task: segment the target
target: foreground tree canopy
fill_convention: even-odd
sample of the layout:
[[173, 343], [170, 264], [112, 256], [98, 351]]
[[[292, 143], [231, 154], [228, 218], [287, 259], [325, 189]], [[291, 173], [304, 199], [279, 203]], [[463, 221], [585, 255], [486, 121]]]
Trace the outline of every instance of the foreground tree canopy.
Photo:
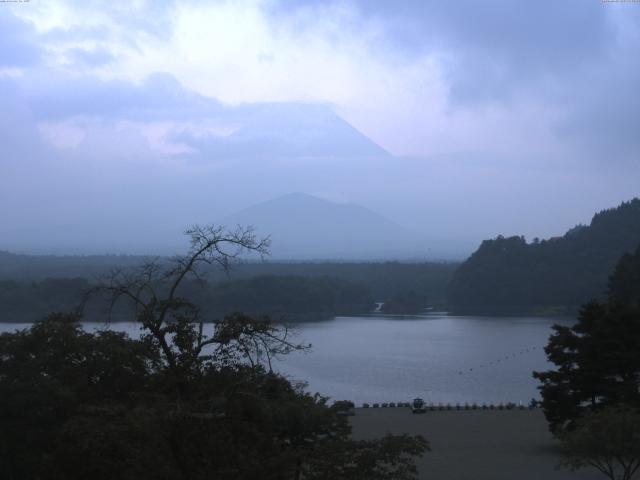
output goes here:
[[151, 262], [136, 270], [116, 271], [95, 291], [116, 301], [127, 300], [141, 326], [140, 340], [113, 331], [84, 332], [76, 315], [54, 314], [25, 331], [0, 335], [0, 477], [8, 479], [222, 479], [411, 479], [416, 477], [415, 459], [429, 448], [423, 437], [390, 436], [377, 440], [353, 441], [347, 419], [322, 396], [309, 394], [271, 370], [271, 358], [308, 347], [294, 343], [287, 328], [237, 313], [213, 324], [211, 333], [203, 328], [204, 313], [179, 296], [180, 286], [187, 277], [198, 277], [200, 265], [216, 263], [227, 269], [234, 258], [245, 250], [266, 253], [267, 243], [257, 240], [250, 230], [227, 231], [210, 227], [190, 229], [191, 250], [166, 270]]
[[577, 323], [571, 327], [556, 325], [545, 350], [550, 361], [557, 366], [556, 370], [533, 373], [542, 383], [540, 388], [543, 399], [542, 405], [552, 431], [558, 432], [571, 427], [585, 412], [612, 405], [640, 406], [640, 248], [633, 254], [627, 254], [622, 257], [610, 278], [608, 303], [591, 302], [582, 308]]
[[561, 433], [563, 460], [561, 465], [575, 470], [588, 466], [594, 468], [611, 480], [631, 480], [635, 473], [640, 467], [640, 410], [623, 406], [611, 406], [595, 412], [589, 412], [580, 419], [572, 430]]

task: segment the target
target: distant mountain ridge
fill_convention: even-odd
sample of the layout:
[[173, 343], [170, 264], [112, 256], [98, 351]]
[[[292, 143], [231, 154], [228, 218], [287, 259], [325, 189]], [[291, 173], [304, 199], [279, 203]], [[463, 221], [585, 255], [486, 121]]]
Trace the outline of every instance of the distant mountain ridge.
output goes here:
[[594, 298], [602, 296], [606, 291], [607, 279], [622, 255], [635, 251], [640, 243], [640, 199], [635, 198], [616, 207], [596, 213], [588, 226], [580, 225], [569, 230], [564, 236], [527, 243], [523, 237], [501, 237], [483, 241], [479, 248], [456, 271], [448, 287], [448, 305], [454, 310], [467, 311], [526, 310], [551, 313], [569, 311]]
[[417, 257], [423, 252], [424, 246], [418, 236], [409, 230], [379, 214], [359, 205], [330, 202], [304, 193], [291, 193], [247, 208], [223, 220], [222, 223], [228, 225], [253, 225], [258, 234], [270, 235], [272, 242], [271, 254], [274, 259], [391, 259]]

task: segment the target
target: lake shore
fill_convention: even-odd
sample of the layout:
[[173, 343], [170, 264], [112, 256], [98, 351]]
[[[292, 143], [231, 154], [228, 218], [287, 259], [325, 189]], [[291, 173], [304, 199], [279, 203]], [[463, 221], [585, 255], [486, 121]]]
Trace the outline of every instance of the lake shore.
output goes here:
[[389, 433], [399, 434], [403, 433], [423, 435], [430, 443], [433, 450], [418, 460], [419, 479], [458, 480], [595, 480], [603, 477], [600, 473], [587, 469], [575, 472], [555, 469], [559, 461], [558, 444], [549, 433], [543, 413], [539, 410], [508, 410], [430, 411], [425, 414], [412, 414], [410, 408], [356, 408], [356, 415], [350, 418], [355, 438], [363, 439], [379, 437]]

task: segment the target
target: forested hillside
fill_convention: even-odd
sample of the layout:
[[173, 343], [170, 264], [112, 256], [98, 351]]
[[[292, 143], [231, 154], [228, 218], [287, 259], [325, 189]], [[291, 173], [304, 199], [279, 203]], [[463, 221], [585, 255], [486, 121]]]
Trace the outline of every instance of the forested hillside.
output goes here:
[[57, 279], [47, 279], [40, 282], [22, 282], [10, 280], [0, 280], [0, 322], [32, 322], [43, 318], [52, 311], [75, 311], [82, 301], [84, 293], [88, 290], [89, 284], [86, 279], [79, 278], [73, 279], [59, 278]]
[[259, 276], [246, 279], [223, 282], [203, 288], [191, 288], [190, 296], [197, 305], [210, 314], [212, 318], [221, 318], [235, 312], [241, 312], [259, 317], [266, 314], [275, 320], [296, 321], [323, 320], [338, 315], [370, 313], [374, 306], [374, 300], [368, 289], [348, 281], [327, 277], [275, 276]]
[[[206, 285], [188, 284], [186, 295], [215, 315], [238, 311], [278, 316], [285, 315], [290, 320], [300, 321], [342, 314], [362, 314], [371, 312], [375, 302], [385, 302], [385, 313], [418, 313], [428, 305], [442, 306], [445, 302], [446, 286], [458, 264], [450, 263], [405, 263], [393, 262], [371, 263], [307, 262], [247, 262], [234, 265], [228, 274], [211, 269], [205, 273]], [[128, 256], [37, 256], [17, 255], [0, 251], [0, 322], [33, 321], [43, 317], [51, 311], [68, 311], [76, 308], [86, 289], [112, 270], [134, 268], [145, 261], [144, 257]], [[89, 310], [91, 319], [105, 319], [104, 309], [94, 307]], [[163, 264], [168, 260], [160, 258], [159, 262]]]
[[31, 255], [17, 254], [6, 251], [0, 250], [0, 280], [33, 281], [39, 281], [49, 278], [92, 278], [102, 275], [115, 268], [126, 268], [144, 263], [145, 257], [129, 255]]
[[561, 237], [527, 243], [524, 237], [501, 237], [483, 241], [477, 251], [457, 269], [448, 288], [448, 304], [452, 310], [473, 312], [528, 311], [539, 313], [568, 313], [587, 301], [599, 297], [606, 288], [608, 278], [620, 257], [626, 253], [635, 251], [640, 243], [640, 199], [636, 198], [617, 207], [596, 213], [588, 226], [578, 225]]
[[[228, 274], [214, 269], [207, 271], [207, 279], [214, 282], [245, 279], [263, 275], [315, 277], [333, 277], [359, 284], [368, 288], [377, 301], [386, 301], [395, 296], [405, 294], [409, 291], [424, 296], [429, 304], [442, 304], [445, 299], [447, 285], [459, 263], [449, 262], [332, 262], [328, 261], [308, 262], [298, 262], [249, 261], [235, 264]], [[142, 264], [146, 258], [141, 256], [111, 255], [68, 256], [40, 255], [42, 256], [21, 255], [0, 251], [0, 280], [30, 281], [40, 281], [52, 278], [83, 278], [94, 280], [114, 269], [127, 268]]]
[[[326, 319], [338, 315], [370, 313], [374, 307], [374, 300], [368, 289], [348, 281], [327, 277], [271, 276], [260, 276], [247, 279], [212, 283], [199, 281], [185, 282], [179, 293], [207, 312], [206, 321], [218, 320], [229, 314], [240, 311], [259, 316], [268, 315], [275, 319], [295, 322]], [[43, 318], [51, 311], [76, 311], [91, 285], [86, 279], [47, 279], [39, 282], [0, 281], [0, 322], [33, 322]], [[94, 295], [86, 305], [84, 311], [84, 319], [91, 321], [108, 321], [109, 306], [106, 300]], [[127, 319], [130, 313], [124, 305], [119, 305], [111, 314], [111, 320]]]
[[[204, 281], [186, 283], [181, 293], [208, 312], [209, 321], [239, 310], [256, 315], [267, 315], [292, 321], [303, 321], [329, 318], [336, 315], [365, 314], [373, 310], [375, 302], [385, 302], [385, 313], [419, 313], [428, 305], [440, 306], [444, 303], [445, 287], [455, 267], [448, 264], [293, 264], [243, 264], [235, 266], [229, 277], [211, 272]], [[106, 264], [89, 258], [86, 270], [78, 260], [68, 259], [59, 262], [76, 262], [75, 273], [93, 273], [85, 277], [32, 279], [0, 280], [0, 322], [30, 322], [43, 318], [51, 311], [74, 311], [82, 301], [85, 292], [107, 271]], [[107, 306], [94, 301], [87, 305], [85, 319], [95, 321], [107, 321]], [[120, 306], [111, 318], [117, 320], [127, 313]], [[45, 271], [31, 257], [25, 257], [25, 261], [33, 264], [41, 271]], [[44, 263], [58, 269], [53, 258], [46, 257]], [[123, 257], [112, 257], [116, 261]]]

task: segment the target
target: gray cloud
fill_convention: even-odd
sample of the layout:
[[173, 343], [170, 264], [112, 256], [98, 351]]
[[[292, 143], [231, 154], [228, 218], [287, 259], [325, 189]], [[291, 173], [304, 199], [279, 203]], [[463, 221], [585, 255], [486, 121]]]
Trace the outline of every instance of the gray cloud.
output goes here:
[[80, 115], [144, 120], [173, 119], [178, 121], [215, 115], [223, 111], [222, 105], [215, 100], [184, 89], [172, 75], [165, 73], [157, 73], [150, 76], [139, 86], [128, 81], [118, 80], [104, 81], [94, 76], [89, 75], [77, 77], [66, 74], [52, 74], [46, 83], [41, 82], [38, 74], [23, 79], [20, 83], [23, 90], [38, 118], [45, 120], [59, 120], [75, 115]]
[[2, 8], [0, 11], [0, 68], [23, 67], [33, 66], [41, 61], [43, 53], [41, 48], [36, 41], [36, 35], [34, 27], [28, 23], [20, 20]]
[[50, 78], [46, 85], [41, 84], [38, 76], [21, 79], [22, 88], [31, 110], [39, 121], [61, 121], [78, 116], [91, 117], [110, 121], [127, 120], [146, 123], [162, 121], [176, 123], [167, 140], [189, 146], [195, 152], [187, 156], [217, 161], [238, 158], [322, 157], [333, 156], [366, 156], [389, 155], [385, 151], [338, 116], [329, 105], [290, 102], [276, 103], [258, 103], [229, 106], [186, 89], [169, 73], [151, 75], [140, 86], [124, 81], [104, 81], [91, 77], [73, 77], [65, 75]]
[[[447, 63], [452, 95], [458, 101], [489, 100], [511, 94], [514, 89], [551, 77], [566, 75], [605, 58], [616, 38], [616, 27], [607, 6], [598, 1], [568, 0], [564, 1], [544, 0], [533, 2], [506, 0], [460, 0], [452, 2], [443, 2], [435, 0], [401, 0], [390, 2], [383, 0], [355, 0], [351, 2], [328, 2], [309, 0], [294, 1], [298, 8], [323, 8], [330, 4], [355, 5], [359, 12], [368, 18], [378, 20], [386, 32], [380, 43], [391, 42], [404, 54], [420, 55], [429, 52], [443, 53], [452, 57]], [[290, 14], [290, 2], [285, 1], [272, 10], [274, 15]]]
[[[175, 10], [176, 1], [170, 0], [159, 0], [138, 3], [106, 2], [99, 0], [86, 0], [82, 2], [60, 0], [60, 4], [70, 9], [77, 17], [87, 19], [87, 22], [71, 23], [55, 27], [43, 34], [44, 39], [64, 45], [68, 42], [75, 42], [85, 40], [104, 42], [110, 42], [119, 41], [133, 48], [138, 47], [136, 38], [140, 33], [159, 39], [166, 39], [171, 35], [172, 23], [172, 15]], [[96, 22], [96, 12], [101, 16]]]
[[382, 29], [373, 48], [405, 60], [431, 54], [441, 59], [447, 90], [447, 104], [450, 112], [463, 112], [471, 118], [481, 119], [492, 109], [504, 109], [517, 117], [519, 105], [534, 106], [540, 110], [539, 122], [549, 127], [556, 141], [577, 148], [570, 154], [581, 155], [586, 161], [637, 163], [640, 145], [635, 131], [640, 120], [637, 87], [640, 76], [640, 8], [633, 4], [618, 4], [596, 1], [572, 0], [563, 1], [463, 0], [444, 2], [433, 0], [366, 0], [338, 1], [299, 0], [292, 2], [282, 1], [270, 6], [269, 12], [276, 22], [284, 16], [306, 22], [310, 18], [331, 14], [331, 8], [350, 5], [357, 14], [351, 21], [352, 28], [357, 29], [367, 22], [374, 22]]
[[[106, 80], [80, 69], [71, 73], [45, 66], [43, 45], [59, 45], [74, 65], [102, 66], [119, 60], [108, 47], [115, 40], [136, 44], [134, 31], [169, 39], [171, 4], [159, 6], [159, 25], [153, 25], [153, 14], [129, 16], [116, 5], [106, 13], [122, 19], [124, 34], [95, 27], [57, 28], [41, 36], [27, 23], [0, 12], [0, 68], [17, 67], [25, 70], [20, 78], [0, 77], [0, 140], [4, 149], [0, 164], [0, 203], [13, 206], [0, 212], [1, 230], [36, 225], [91, 229], [112, 241], [116, 231], [141, 239], [160, 238], [164, 229], [177, 229], [196, 221], [211, 221], [254, 203], [292, 191], [334, 195], [363, 204], [432, 238], [451, 236], [472, 246], [482, 238], [499, 234], [556, 235], [578, 222], [587, 222], [593, 212], [637, 194], [640, 104], [637, 87], [640, 83], [639, 7], [613, 10], [598, 1], [528, 2], [462, 0], [457, 2], [389, 2], [365, 1], [345, 3], [355, 6], [354, 32], [370, 21], [382, 27], [371, 48], [406, 63], [432, 53], [443, 56], [448, 112], [466, 114], [471, 124], [484, 125], [487, 110], [502, 109], [507, 122], [521, 122], [515, 105], [521, 102], [541, 108], [534, 122], [547, 125], [562, 148], [547, 158], [528, 153], [533, 144], [520, 140], [507, 151], [447, 152], [439, 156], [400, 158], [389, 155], [338, 115], [340, 105], [299, 101], [228, 105], [184, 87], [170, 73], [155, 73], [138, 83], [118, 79]], [[41, 124], [62, 124], [76, 121], [85, 131], [77, 146], [58, 148], [41, 135]], [[192, 149], [187, 152], [167, 154], [155, 149], [140, 126], [169, 122], [166, 139]], [[294, 15], [289, 1], [269, 11], [274, 25]], [[326, 2], [298, 2], [299, 8], [317, 9], [316, 18], [328, 8]], [[422, 135], [423, 124], [402, 125]], [[494, 145], [510, 141], [496, 133]], [[97, 6], [82, 2], [88, 14]], [[77, 47], [77, 43], [93, 41], [92, 47]], [[277, 64], [277, 50], [269, 61]]]
[[[575, 78], [571, 85], [564, 85], [562, 91], [554, 99], [557, 103], [566, 105], [568, 114], [557, 124], [557, 134], [562, 139], [580, 144], [595, 157], [606, 163], [630, 162], [640, 166], [640, 137], [637, 132], [640, 121], [640, 97], [637, 92], [640, 84], [640, 67], [637, 62], [628, 62], [626, 58], [614, 60], [604, 68], [602, 66], [594, 67]], [[634, 52], [640, 59], [640, 48], [633, 47]]]

